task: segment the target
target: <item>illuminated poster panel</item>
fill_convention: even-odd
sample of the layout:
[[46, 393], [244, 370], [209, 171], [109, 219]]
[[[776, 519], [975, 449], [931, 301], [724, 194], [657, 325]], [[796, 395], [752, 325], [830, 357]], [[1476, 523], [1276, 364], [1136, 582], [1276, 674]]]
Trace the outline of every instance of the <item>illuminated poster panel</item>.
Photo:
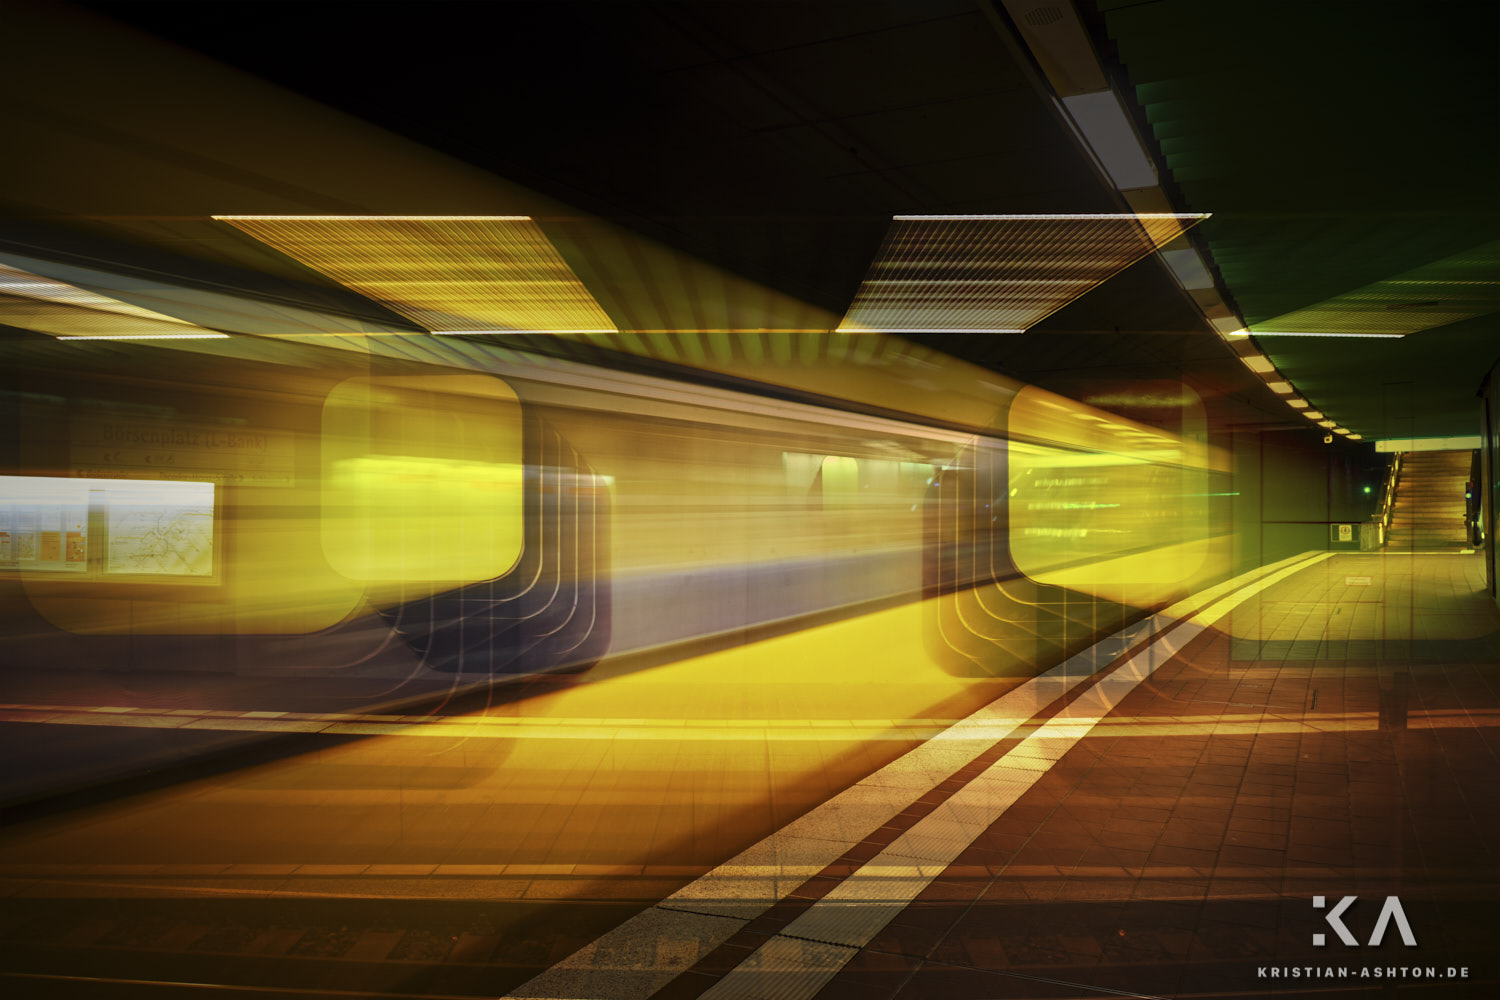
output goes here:
[[0, 476], [0, 568], [99, 579], [210, 578], [214, 572], [214, 483], [203, 482]]
[[0, 564], [30, 570], [86, 574], [89, 550], [87, 536], [89, 493], [86, 480], [30, 477], [0, 477]]

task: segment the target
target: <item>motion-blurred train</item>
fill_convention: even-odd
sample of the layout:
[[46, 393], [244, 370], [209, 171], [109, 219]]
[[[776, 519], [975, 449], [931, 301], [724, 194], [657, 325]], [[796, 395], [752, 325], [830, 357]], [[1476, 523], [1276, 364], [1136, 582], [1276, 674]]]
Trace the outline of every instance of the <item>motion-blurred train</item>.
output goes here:
[[[603, 656], [743, 640], [897, 602], [925, 600], [927, 645], [955, 673], [984, 675], [1033, 673], [1099, 633], [1228, 571], [1227, 463], [1209, 442], [1201, 402], [1181, 384], [1123, 385], [1093, 406], [1064, 399], [887, 335], [838, 333], [828, 310], [661, 246], [453, 159], [83, 10], [21, 7], [12, 71], [28, 81], [29, 102], [0, 116], [20, 155], [7, 161], [5, 196], [24, 208], [0, 224], [0, 352], [7, 433], [0, 440], [0, 591], [6, 596], [0, 665], [20, 670], [159, 670], [382, 679], [393, 692], [442, 680], [580, 672]], [[356, 299], [336, 282], [210, 219], [216, 212], [420, 216], [454, 211], [547, 218], [546, 235], [621, 332], [612, 336], [447, 336]], [[205, 339], [65, 340], [59, 334], [113, 336], [129, 329], [218, 331]], [[109, 78], [107, 93], [78, 81]]]
[[[651, 375], [526, 354], [482, 342], [430, 337], [365, 337], [358, 349], [258, 338], [144, 342], [8, 340], [7, 365], [23, 375], [13, 392], [15, 464], [0, 481], [0, 585], [9, 593], [4, 660], [11, 666], [406, 676], [451, 672], [476, 679], [583, 670], [600, 658], [695, 640], [732, 641], [902, 601], [928, 600], [928, 646], [954, 672], [983, 675], [1035, 672], [1073, 648], [1223, 572], [1227, 515], [1214, 454], [1203, 442], [993, 376], [968, 387], [993, 413], [984, 427], [886, 415], [776, 385], [772, 363], [740, 368], [765, 380], [761, 394]], [[796, 362], [803, 382], [898, 364], [895, 351], [885, 358]], [[941, 386], [954, 374], [926, 371]]]

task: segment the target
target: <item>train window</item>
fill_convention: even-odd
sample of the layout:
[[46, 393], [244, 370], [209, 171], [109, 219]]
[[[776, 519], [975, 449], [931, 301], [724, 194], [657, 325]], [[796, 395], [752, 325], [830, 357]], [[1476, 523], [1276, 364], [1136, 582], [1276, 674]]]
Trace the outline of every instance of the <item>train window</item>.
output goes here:
[[880, 505], [909, 505], [918, 502], [938, 468], [930, 463], [788, 452], [782, 452], [782, 461], [789, 496], [806, 498], [817, 503]]
[[863, 484], [862, 473], [867, 471], [867, 464], [853, 457], [783, 452], [782, 459], [789, 495], [806, 497], [813, 505], [846, 505], [859, 501]]
[[102, 576], [114, 582], [193, 582], [211, 579], [215, 573], [215, 484], [198, 482], [10, 476], [0, 476], [0, 568], [55, 579], [97, 580]]
[[20, 410], [20, 467], [33, 474], [24, 490], [9, 482], [1, 488], [0, 555], [9, 566], [1, 575], [17, 578], [32, 609], [58, 629], [89, 635], [287, 635], [330, 628], [361, 608], [366, 586], [334, 572], [319, 549], [318, 418], [331, 378], [289, 366], [270, 378], [257, 369], [183, 359], [177, 364], [111, 353], [112, 376], [78, 382], [41, 380]]
[[842, 503], [846, 504], [857, 501], [860, 495], [860, 462], [852, 457], [836, 456], [827, 456], [821, 464], [822, 494], [825, 502]]
[[523, 494], [524, 466], [519, 402], [509, 387], [498, 379], [477, 375], [362, 377], [343, 381], [328, 394], [322, 414], [322, 471], [321, 538], [324, 555], [337, 573], [356, 581], [464, 583], [504, 575], [519, 559], [523, 542]]
[[813, 454], [790, 452], [782, 452], [782, 459], [788, 494], [795, 497], [804, 497], [809, 496], [816, 481], [824, 456]]
[[1118, 585], [1129, 585], [1137, 599], [1151, 600], [1154, 590], [1184, 582], [1201, 568], [1208, 553], [1209, 521], [1202, 497], [1207, 493], [1207, 453], [1200, 443], [1029, 387], [1017, 394], [1008, 417], [1008, 474], [1004, 501], [1009, 513], [1009, 543], [1015, 566], [1034, 581], [1089, 590], [1105, 585], [1116, 598]]

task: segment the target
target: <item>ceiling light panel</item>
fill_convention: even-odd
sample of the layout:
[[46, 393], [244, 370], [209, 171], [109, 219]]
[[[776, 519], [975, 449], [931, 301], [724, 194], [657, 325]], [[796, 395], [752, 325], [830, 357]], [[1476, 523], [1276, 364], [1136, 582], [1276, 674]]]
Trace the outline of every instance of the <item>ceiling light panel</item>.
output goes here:
[[614, 332], [616, 327], [536, 223], [528, 217], [217, 216], [251, 236], [429, 330], [450, 333], [567, 332]]
[[60, 341], [132, 341], [206, 339], [230, 339], [228, 334], [207, 332], [205, 333], [179, 334], [175, 333], [94, 335], [66, 335], [56, 337]]
[[1151, 213], [1136, 215], [969, 215], [897, 216], [838, 330], [843, 332], [954, 333], [1023, 332], [1206, 217], [1200, 214]]

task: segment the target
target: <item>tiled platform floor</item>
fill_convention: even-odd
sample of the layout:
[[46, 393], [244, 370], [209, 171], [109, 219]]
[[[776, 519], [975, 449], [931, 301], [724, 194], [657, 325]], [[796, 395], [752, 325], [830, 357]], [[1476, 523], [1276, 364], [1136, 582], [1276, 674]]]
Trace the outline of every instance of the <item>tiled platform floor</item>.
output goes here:
[[[824, 985], [810, 993], [769, 975], [741, 997], [889, 998], [1381, 996], [1493, 996], [1500, 980], [1500, 868], [1496, 861], [1500, 784], [1496, 723], [1500, 718], [1500, 613], [1486, 594], [1477, 557], [1349, 555], [1311, 565], [1249, 599], [1156, 670], [1069, 750]], [[733, 775], [784, 767], [795, 747], [723, 740], [710, 756], [651, 743], [598, 747], [523, 740], [500, 768], [485, 766], [494, 741], [459, 741], [436, 757], [428, 741], [354, 744], [215, 784], [102, 808], [94, 821], [41, 825], [10, 844], [0, 943], [6, 970], [262, 985], [310, 984], [368, 995], [503, 995], [724, 859], [735, 823], [716, 821], [695, 849], [626, 857], [631, 839], [609, 829], [635, 797], [651, 816], [667, 813], [617, 782], [651, 764], [699, 775], [672, 809], [705, 814], [746, 793]], [[659, 1000], [687, 1000], [724, 987], [741, 962], [1020, 740], [1010, 736], [963, 767], [660, 990]], [[545, 809], [559, 776], [585, 768], [614, 797], [594, 808]], [[757, 793], [778, 823], [838, 789], [822, 779]], [[1394, 926], [1377, 948], [1367, 942], [1385, 896], [1398, 896], [1418, 943], [1408, 948]], [[1312, 899], [1359, 896], [1345, 917], [1360, 946], [1339, 944]], [[664, 939], [617, 962], [625, 973], [668, 959], [683, 943]], [[1384, 979], [1385, 969], [1467, 967], [1470, 979]], [[513, 817], [537, 813], [549, 856], [530, 849]], [[30, 996], [80, 996], [72, 979], [30, 979]], [[1290, 968], [1353, 968], [1355, 978], [1286, 977]], [[231, 815], [238, 824], [206, 844], [192, 833]], [[848, 765], [863, 774], [900, 750], [869, 743], [872, 760]], [[708, 704], [730, 697], [730, 689], [699, 683]], [[856, 732], [832, 742], [815, 730], [842, 761]], [[651, 677], [653, 703], [665, 694], [665, 673]], [[536, 778], [516, 778], [534, 756]], [[876, 707], [843, 699], [850, 713]]]
[[[1262, 995], [1297, 989], [1382, 992], [1390, 983], [1365, 979], [1261, 979], [1262, 966], [1469, 966], [1472, 981], [1399, 980], [1399, 995], [1492, 996], [1500, 967], [1492, 942], [1500, 927], [1500, 613], [1482, 589], [1483, 563], [1469, 556], [1341, 556], [1298, 574], [1234, 610], [1226, 631], [1207, 633], [1140, 687], [977, 841], [818, 997], [977, 998], [1104, 995], [1099, 988], [1158, 996]], [[1345, 918], [1357, 937], [1367, 942], [1385, 895], [1398, 895], [1419, 944], [1408, 949], [1390, 927], [1380, 947], [1343, 947], [1312, 905], [1313, 896], [1360, 896]], [[1333, 944], [1315, 949], [1311, 936], [1322, 931]]]

